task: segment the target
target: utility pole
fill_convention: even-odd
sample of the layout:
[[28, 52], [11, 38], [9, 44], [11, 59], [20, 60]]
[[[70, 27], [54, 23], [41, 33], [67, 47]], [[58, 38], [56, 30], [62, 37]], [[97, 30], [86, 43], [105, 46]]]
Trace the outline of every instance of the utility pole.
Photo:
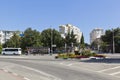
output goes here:
[[114, 35], [114, 29], [112, 29], [113, 33], [113, 55], [115, 52], [115, 46]]
[[53, 46], [53, 42], [52, 39], [53, 41], [52, 36], [53, 38], [52, 33], [52, 27], [51, 29], [51, 51], [50, 55], [52, 55], [53, 50], [52, 46], [53, 48], [52, 44]]
[[67, 52], [67, 45], [65, 41], [65, 52]]

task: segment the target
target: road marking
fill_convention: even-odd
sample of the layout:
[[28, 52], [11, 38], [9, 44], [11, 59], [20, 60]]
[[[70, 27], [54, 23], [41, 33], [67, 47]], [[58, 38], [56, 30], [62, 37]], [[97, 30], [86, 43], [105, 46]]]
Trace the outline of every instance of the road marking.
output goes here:
[[116, 72], [108, 75], [115, 75], [120, 74], [120, 71]]
[[72, 64], [68, 64], [67, 66], [72, 66], [74, 64], [70, 63]]
[[49, 77], [47, 78], [52, 78], [52, 80], [61, 80], [61, 79], [49, 74], [39, 70], [25, 66], [20, 66], [29, 70], [30, 70], [34, 71], [43, 75]]
[[24, 76], [24, 80], [31, 80], [29, 79], [25, 77]]
[[96, 72], [105, 72], [106, 71], [115, 69], [120, 68], [120, 66], [115, 67], [106, 69], [104, 69]]
[[18, 74], [14, 73], [12, 73], [13, 75], [18, 76]]
[[23, 79], [26, 80], [31, 80], [27, 78], [19, 75], [15, 73], [9, 71], [5, 69], [0, 69], [1, 70], [3, 70], [5, 72], [13, 75]]
[[3, 71], [8, 73], [10, 71], [8, 71], [4, 69]]
[[62, 64], [63, 64], [63, 62], [59, 63]]
[[26, 58], [28, 57], [20, 56], [0, 56], [0, 58]]

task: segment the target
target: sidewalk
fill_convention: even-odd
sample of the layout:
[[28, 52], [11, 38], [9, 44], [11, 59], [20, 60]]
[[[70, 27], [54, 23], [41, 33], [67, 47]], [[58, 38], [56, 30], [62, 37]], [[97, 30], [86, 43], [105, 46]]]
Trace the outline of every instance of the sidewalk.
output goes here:
[[6, 71], [2, 69], [0, 69], [0, 80], [27, 80], [23, 77], [18, 75], [8, 71]]

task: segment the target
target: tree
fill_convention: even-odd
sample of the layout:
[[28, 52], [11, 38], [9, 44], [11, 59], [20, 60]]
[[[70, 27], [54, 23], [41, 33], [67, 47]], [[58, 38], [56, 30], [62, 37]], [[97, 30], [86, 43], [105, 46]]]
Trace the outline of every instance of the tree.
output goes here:
[[61, 35], [57, 30], [53, 29], [52, 33], [53, 31], [52, 35], [53, 39], [53, 44], [57, 44], [55, 45], [60, 48], [60, 47], [64, 46], [63, 37], [62, 39]]
[[71, 37], [70, 33], [68, 33], [65, 38], [65, 44], [66, 42], [67, 46], [71, 46], [71, 39], [70, 35]]
[[85, 47], [88, 48], [90, 48], [90, 44], [86, 43], [85, 42]]
[[22, 49], [24, 49], [25, 51], [26, 47], [40, 47], [42, 45], [41, 41], [41, 37], [40, 32], [36, 30], [32, 30], [31, 28], [27, 28], [24, 32], [24, 35], [21, 40], [21, 45]]
[[77, 43], [77, 39], [74, 37], [77, 35], [74, 35], [73, 29], [70, 34], [69, 31], [65, 38], [65, 44], [66, 42], [67, 46], [71, 46], [73, 44], [71, 43], [76, 44]]
[[115, 34], [114, 32], [115, 35], [114, 36], [115, 40], [114, 38], [115, 42], [115, 51], [118, 53], [120, 53], [120, 28], [118, 28], [114, 30]]
[[[76, 46], [77, 46], [77, 39], [74, 37], [76, 36], [73, 31], [73, 29], [70, 34], [69, 31], [65, 37], [65, 41], [64, 39], [66, 45], [68, 46], [66, 46], [67, 50], [70, 50], [72, 51], [73, 47]], [[71, 48], [72, 49], [70, 49], [70, 48]]]
[[2, 51], [2, 46], [0, 42], [0, 55]]
[[73, 31], [73, 29], [70, 35], [71, 40], [70, 38], [71, 43], [75, 44], [73, 45], [76, 46], [77, 46], [77, 39], [74, 37], [76, 36]]
[[84, 49], [85, 47], [84, 38], [83, 33], [80, 41], [80, 48]]
[[96, 38], [92, 43], [91, 45], [92, 49], [100, 51], [98, 50], [100, 50], [100, 46], [102, 43], [101, 38]]
[[20, 36], [15, 33], [14, 33], [12, 37], [6, 42], [5, 43], [4, 45], [3, 43], [3, 47], [8, 47], [19, 48], [21, 43], [20, 42], [20, 38], [21, 40]]
[[[113, 36], [114, 36], [115, 50], [116, 52], [120, 52], [120, 45], [119, 47], [120, 43], [120, 28], [115, 28], [117, 29], [107, 30], [106, 29], [105, 35], [101, 37], [101, 40], [106, 44], [103, 46], [106, 46], [106, 51], [109, 52], [113, 52]], [[101, 46], [101, 48], [102, 48], [102, 47]]]
[[62, 38], [60, 34], [57, 30], [53, 29], [45, 29], [47, 30], [43, 30], [41, 33], [41, 40], [43, 44], [43, 46], [51, 48], [52, 44], [56, 45], [58, 47], [62, 47], [64, 44], [62, 40]]
[[112, 52], [110, 51], [109, 50], [107, 44], [108, 43], [102, 42], [100, 46], [100, 49], [104, 52]]

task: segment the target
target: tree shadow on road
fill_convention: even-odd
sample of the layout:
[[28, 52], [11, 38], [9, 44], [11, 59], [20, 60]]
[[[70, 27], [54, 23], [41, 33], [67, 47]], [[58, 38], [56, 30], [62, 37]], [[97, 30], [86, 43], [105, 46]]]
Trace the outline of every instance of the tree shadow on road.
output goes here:
[[83, 60], [81, 62], [94, 63], [120, 63], [120, 58], [106, 58], [104, 59], [95, 59]]

